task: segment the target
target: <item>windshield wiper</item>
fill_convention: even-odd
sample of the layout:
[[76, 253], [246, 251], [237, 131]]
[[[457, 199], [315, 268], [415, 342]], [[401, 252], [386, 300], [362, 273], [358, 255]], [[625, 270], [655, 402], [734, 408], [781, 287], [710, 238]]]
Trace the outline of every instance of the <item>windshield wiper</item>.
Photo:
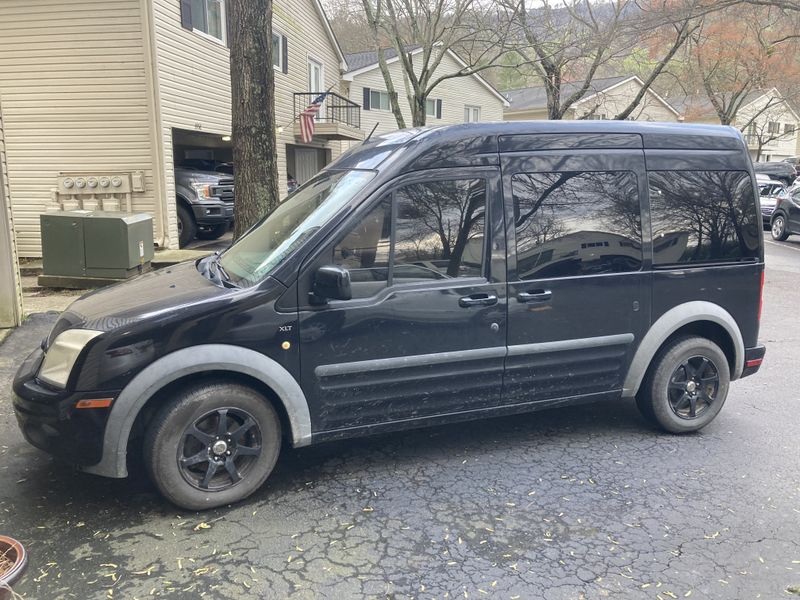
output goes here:
[[226, 285], [228, 287], [239, 287], [233, 283], [230, 276], [221, 264], [220, 262], [221, 256], [219, 252], [216, 252], [212, 261], [212, 264], [216, 266], [217, 273], [217, 277], [222, 285]]

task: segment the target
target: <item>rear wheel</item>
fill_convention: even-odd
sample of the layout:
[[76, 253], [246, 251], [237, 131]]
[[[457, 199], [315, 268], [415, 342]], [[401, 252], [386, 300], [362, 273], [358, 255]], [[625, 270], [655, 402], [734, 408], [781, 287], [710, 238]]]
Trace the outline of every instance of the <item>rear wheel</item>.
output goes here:
[[661, 350], [655, 358], [637, 397], [637, 404], [644, 416], [668, 432], [681, 433], [696, 431], [704, 427], [716, 417], [726, 400], [730, 379], [730, 371], [726, 356], [715, 343], [705, 338], [692, 336], [677, 339]]
[[771, 228], [771, 233], [774, 240], [779, 241], [784, 241], [788, 238], [789, 234], [786, 227], [786, 221], [784, 215], [777, 215], [772, 219]]
[[194, 240], [197, 234], [197, 227], [192, 212], [185, 206], [179, 202], [177, 206], [179, 245], [182, 249], [184, 247]]
[[190, 510], [201, 510], [240, 501], [256, 491], [271, 473], [280, 450], [281, 432], [280, 420], [271, 404], [259, 393], [243, 385], [223, 382], [211, 383], [204, 382], [186, 388], [156, 414], [146, 434], [144, 445], [146, 467], [151, 478], [163, 496], [178, 506]]

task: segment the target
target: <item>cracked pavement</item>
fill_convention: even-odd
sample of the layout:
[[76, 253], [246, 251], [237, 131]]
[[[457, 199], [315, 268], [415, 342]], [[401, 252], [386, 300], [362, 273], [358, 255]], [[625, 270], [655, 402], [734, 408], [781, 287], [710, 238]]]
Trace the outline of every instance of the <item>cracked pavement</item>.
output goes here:
[[701, 433], [684, 436], [664, 435], [647, 426], [631, 401], [617, 401], [333, 443], [282, 452], [275, 471], [262, 489], [240, 505], [201, 513], [183, 513], [159, 498], [139, 468], [129, 480], [110, 480], [75, 472], [28, 445], [18, 432], [10, 403], [10, 381], [17, 366], [55, 321], [55, 313], [35, 314], [0, 346], [0, 532], [22, 540], [31, 555], [27, 574], [16, 590], [26, 598], [431, 598], [542, 598], [548, 600], [592, 598], [791, 598], [786, 589], [800, 585], [800, 371], [796, 363], [800, 355], [800, 237], [781, 244], [767, 242], [767, 280], [761, 338], [769, 350], [760, 373], [734, 384], [722, 414]]

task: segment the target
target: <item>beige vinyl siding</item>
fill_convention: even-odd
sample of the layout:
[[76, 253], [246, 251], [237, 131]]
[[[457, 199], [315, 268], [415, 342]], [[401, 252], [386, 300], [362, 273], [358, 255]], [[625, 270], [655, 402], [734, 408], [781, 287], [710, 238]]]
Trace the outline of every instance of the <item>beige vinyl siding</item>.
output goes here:
[[[341, 69], [340, 61], [335, 47], [327, 32], [313, 0], [277, 0], [274, 6], [273, 25], [274, 29], [288, 38], [288, 74], [275, 71], [276, 124], [279, 129], [276, 138], [278, 148], [279, 188], [283, 197], [286, 193], [287, 169], [285, 151], [286, 144], [301, 144], [300, 140], [295, 138], [293, 122], [296, 115], [294, 111], [294, 92], [309, 92], [309, 82], [308, 61], [310, 57], [323, 65], [323, 76], [326, 90], [330, 88], [332, 92], [339, 92]], [[330, 151], [332, 160], [336, 159], [341, 151], [341, 143], [336, 141], [326, 142], [315, 140], [309, 147], [324, 148]]]
[[[508, 110], [508, 108], [504, 114], [504, 119], [509, 121], [524, 120], [548, 120], [548, 112], [546, 108], [544, 109], [518, 110], [519, 111]], [[568, 113], [567, 118], [573, 118]]]
[[[758, 151], [758, 139], [748, 139], [748, 123], [753, 122], [756, 130], [764, 141], [772, 136], [777, 138], [763, 145], [759, 160], [764, 161], [768, 156], [770, 161], [778, 161], [795, 155], [797, 147], [797, 135], [799, 124], [796, 116], [778, 93], [774, 91], [757, 98], [740, 109], [734, 122], [734, 126], [740, 129], [745, 135], [752, 160], [756, 160]], [[784, 124], [794, 125], [795, 133], [788, 135], [774, 136], [768, 133], [768, 122], [775, 122], [780, 124], [780, 131], [784, 132]]]
[[[636, 80], [631, 80], [590, 97], [585, 98], [575, 105], [575, 119], [595, 109], [594, 118], [603, 112], [609, 120], [627, 108], [639, 92], [642, 86]], [[674, 122], [678, 121], [678, 115], [672, 111], [654, 94], [648, 90], [641, 102], [633, 112], [630, 118], [639, 121], [666, 122]]]
[[[177, 229], [172, 138], [173, 128], [217, 134], [221, 136], [231, 134], [231, 100], [229, 50], [223, 43], [181, 27], [179, 0], [152, 0], [155, 35], [158, 95], [160, 107], [160, 128], [164, 150], [164, 184], [169, 226], [170, 247], [177, 246]], [[326, 87], [338, 87], [340, 68], [336, 50], [326, 31], [313, 0], [278, 0], [274, 6], [273, 29], [288, 38], [288, 74], [275, 70], [276, 134], [279, 189], [283, 196], [287, 192], [286, 144], [300, 143], [293, 136], [293, 93], [308, 91], [308, 55], [323, 63]], [[339, 153], [340, 143], [315, 142], [309, 146], [331, 149], [334, 159]]]
[[53, 207], [51, 196], [58, 172], [145, 171], [146, 192], [133, 194], [133, 210], [155, 213], [154, 172], [149, 99], [146, 76], [140, 0], [3, 0], [0, 4], [0, 100], [3, 111], [10, 198], [17, 236], [18, 250], [21, 256], [39, 256], [41, 252], [39, 215]]
[[[475, 77], [469, 76], [446, 79], [435, 88], [428, 98], [442, 100], [442, 118], [438, 119], [434, 116], [427, 116], [426, 125], [438, 125], [464, 123], [464, 106], [479, 106], [481, 110], [480, 121], [503, 121], [503, 101]], [[349, 96], [352, 101], [362, 105], [364, 87], [386, 92], [386, 85], [380, 69], [376, 68], [355, 76], [349, 84]], [[362, 129], [368, 133], [379, 122], [376, 133], [386, 133], [399, 128], [391, 110], [372, 110], [362, 110]], [[390, 75], [399, 98], [400, 107], [407, 127], [412, 127], [411, 112], [404, 82], [404, 71], [398, 61], [389, 64]], [[445, 54], [435, 74], [456, 73], [462, 67], [451, 57]]]

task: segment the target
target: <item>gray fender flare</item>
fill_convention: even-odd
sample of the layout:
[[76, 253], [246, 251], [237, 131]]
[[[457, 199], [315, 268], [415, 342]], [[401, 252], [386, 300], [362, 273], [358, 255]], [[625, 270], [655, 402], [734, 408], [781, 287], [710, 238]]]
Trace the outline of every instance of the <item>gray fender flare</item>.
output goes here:
[[674, 307], [661, 316], [651, 327], [640, 343], [630, 366], [623, 385], [623, 397], [633, 397], [638, 391], [646, 371], [659, 348], [670, 335], [683, 326], [697, 321], [709, 321], [720, 325], [729, 335], [733, 342], [735, 354], [735, 367], [731, 375], [732, 380], [738, 379], [743, 371], [745, 349], [743, 339], [736, 321], [725, 309], [714, 303], [703, 301], [692, 301]]
[[137, 415], [149, 399], [166, 385], [189, 374], [211, 371], [226, 371], [250, 376], [264, 383], [275, 393], [282, 404], [288, 417], [292, 442], [295, 447], [307, 445], [311, 443], [311, 420], [307, 402], [302, 390], [294, 378], [282, 365], [258, 352], [242, 347], [220, 344], [208, 344], [187, 348], [165, 355], [148, 366], [133, 378], [114, 401], [104, 433], [102, 459], [97, 465], [82, 467], [84, 471], [109, 477], [122, 478], [127, 476], [127, 446], [130, 432]]

